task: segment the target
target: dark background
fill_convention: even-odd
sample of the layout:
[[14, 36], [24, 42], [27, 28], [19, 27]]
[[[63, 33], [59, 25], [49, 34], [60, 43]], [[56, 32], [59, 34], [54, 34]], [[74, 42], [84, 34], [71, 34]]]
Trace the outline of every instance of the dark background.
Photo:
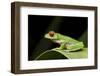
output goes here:
[[83, 40], [87, 47], [87, 30], [88, 18], [86, 17], [69, 17], [65, 16], [67, 17], [59, 16], [51, 16], [35, 15], [28, 15], [28, 60], [34, 60], [34, 58], [35, 58], [41, 53], [49, 49], [55, 48], [57, 45], [58, 47], [58, 45], [49, 40], [44, 38], [44, 35], [50, 31], [54, 31], [60, 33], [64, 35], [70, 36], [71, 37], [82, 41]]

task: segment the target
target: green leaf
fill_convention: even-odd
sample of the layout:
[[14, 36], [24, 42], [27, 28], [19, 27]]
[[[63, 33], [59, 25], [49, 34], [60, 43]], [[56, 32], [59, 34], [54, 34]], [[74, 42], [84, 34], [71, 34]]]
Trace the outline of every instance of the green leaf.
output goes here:
[[87, 48], [84, 48], [80, 50], [70, 52], [69, 50], [60, 50], [56, 48], [55, 49], [49, 50], [46, 51], [41, 54], [37, 57], [36, 58], [35, 60], [44, 60], [57, 59], [78, 59], [87, 58], [88, 56], [88, 52]]

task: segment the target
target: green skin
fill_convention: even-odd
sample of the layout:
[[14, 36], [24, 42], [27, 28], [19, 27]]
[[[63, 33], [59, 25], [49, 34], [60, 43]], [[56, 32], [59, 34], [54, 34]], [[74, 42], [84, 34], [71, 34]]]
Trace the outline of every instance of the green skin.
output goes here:
[[49, 34], [50, 33], [45, 34], [45, 38], [49, 39], [56, 43], [60, 44], [60, 47], [56, 49], [62, 50], [75, 51], [79, 50], [84, 48], [84, 46], [83, 42], [81, 42], [70, 37], [57, 33], [56, 32], [52, 38]]

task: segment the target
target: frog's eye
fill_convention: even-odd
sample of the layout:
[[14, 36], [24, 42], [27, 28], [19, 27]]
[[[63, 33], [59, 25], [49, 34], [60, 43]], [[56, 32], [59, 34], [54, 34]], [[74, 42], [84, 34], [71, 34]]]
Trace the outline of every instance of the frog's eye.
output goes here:
[[54, 31], [50, 31], [49, 34], [50, 37], [52, 37], [56, 34], [55, 33]]

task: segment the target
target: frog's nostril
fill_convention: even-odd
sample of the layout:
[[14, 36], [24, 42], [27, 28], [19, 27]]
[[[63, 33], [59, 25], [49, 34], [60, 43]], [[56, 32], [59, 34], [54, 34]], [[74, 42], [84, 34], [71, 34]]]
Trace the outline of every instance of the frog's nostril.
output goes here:
[[56, 34], [55, 33], [54, 31], [50, 31], [49, 33], [50, 37], [52, 37]]

